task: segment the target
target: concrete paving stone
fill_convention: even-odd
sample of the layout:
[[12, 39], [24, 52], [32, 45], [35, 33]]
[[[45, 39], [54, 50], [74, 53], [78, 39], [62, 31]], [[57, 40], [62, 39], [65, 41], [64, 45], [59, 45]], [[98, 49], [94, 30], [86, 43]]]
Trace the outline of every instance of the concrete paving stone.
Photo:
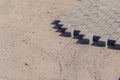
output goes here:
[[93, 29], [96, 24], [97, 23], [87, 22], [86, 26], [87, 25], [88, 26], [87, 29], [89, 32], [95, 32], [94, 29]]
[[116, 23], [120, 23], [120, 17], [115, 20]]
[[[93, 24], [93, 22], [89, 23], [88, 21], [86, 24], [88, 25], [90, 25], [89, 27], [93, 28], [93, 31], [95, 28], [94, 27], [96, 27], [96, 25], [95, 24], [98, 24], [99, 25], [99, 23], [95, 23], [95, 24]], [[101, 24], [101, 23], [100, 23]], [[93, 25], [92, 24], [93, 24]], [[91, 25], [92, 25], [92, 26]], [[93, 26], [94, 25], [94, 26]]]
[[104, 27], [103, 27], [100, 29], [107, 31], [105, 30], [109, 30], [107, 29], [110, 28], [114, 22], [116, 20], [110, 19], [106, 22], [106, 23]]
[[116, 42], [114, 46], [115, 49], [119, 49], [120, 51], [120, 37]]
[[100, 20], [103, 15], [102, 13], [102, 15], [98, 16], [100, 15], [92, 15], [88, 17], [88, 21], [89, 19], [91, 23], [97, 23], [99, 20], [100, 22]]
[[94, 31], [93, 33], [93, 37], [92, 38], [93, 42], [98, 42], [99, 40], [102, 36], [103, 34], [104, 36], [104, 30], [99, 30], [95, 33]]
[[93, 33], [91, 32], [80, 32], [80, 34], [84, 34], [84, 35], [82, 39], [82, 43], [85, 44], [91, 44], [92, 42]]
[[[80, 2], [79, 2], [74, 6], [75, 7], [71, 9], [66, 12], [65, 15], [68, 15], [72, 13], [81, 12], [81, 9], [83, 12], [84, 8], [85, 10], [87, 6], [89, 6], [90, 3], [89, 3], [89, 0], [85, 0]], [[85, 1], [88, 1], [87, 3], [88, 3], [87, 5], [86, 3]], [[83, 6], [84, 5], [86, 6]], [[78, 7], [79, 6], [81, 7]], [[80, 10], [77, 10], [78, 9]]]
[[104, 34], [98, 41], [97, 45], [101, 47], [105, 47], [107, 43], [106, 43], [108, 38], [112, 35]]
[[120, 14], [120, 13], [119, 6], [115, 12], [115, 14]]
[[[108, 21], [107, 20], [105, 24], [103, 28], [102, 26], [100, 29], [105, 31], [105, 32], [110, 28], [115, 28], [120, 24], [118, 23], [117, 22], [116, 24], [115, 19], [111, 19], [111, 17]], [[116, 17], [117, 19], [117, 16]], [[115, 26], [116, 26], [116, 27], [115, 27]]]
[[[90, 21], [95, 21], [93, 19], [89, 20], [91, 19], [86, 19], [84, 23], [84, 24], [89, 25], [96, 25]], [[88, 26], [91, 28], [93, 28], [93, 26]], [[80, 25], [83, 24], [82, 22]], [[96, 20], [97, 20], [97, 19], [96, 18]]]
[[[92, 40], [98, 42], [98, 46], [106, 46], [106, 42], [108, 46], [109, 45], [113, 46], [114, 44], [119, 42], [120, 28], [120, 12], [119, 8], [120, 8], [118, 3], [120, 3], [120, 1], [119, 0], [115, 0], [113, 3], [113, 0], [82, 0], [76, 4], [63, 15], [62, 15], [56, 19], [58, 22], [53, 23], [56, 24], [58, 28], [59, 29], [60, 29], [62, 33], [64, 33], [65, 36], [70, 36], [72, 33], [74, 37], [79, 35], [79, 36], [83, 43], [88, 44], [92, 42]], [[63, 24], [64, 26], [64, 27], [60, 25], [57, 24]]]
[[120, 25], [120, 23], [115, 22], [109, 27], [112, 28], [117, 29]]
[[[112, 34], [119, 24], [120, 23], [113, 23], [115, 21], [113, 19], [111, 20], [108, 20], [108, 22], [105, 22], [103, 26], [102, 24], [101, 27], [95, 28], [97, 36], [101, 36], [105, 33], [106, 34]], [[109, 21], [112, 23], [106, 24], [109, 22]]]
[[108, 39], [107, 44], [109, 46], [114, 46], [116, 41], [117, 41], [120, 36], [120, 34], [113, 33]]
[[[114, 14], [109, 18], [114, 20], [115, 20], [115, 21], [119, 18], [120, 14], [116, 14], [114, 11]], [[118, 23], [117, 21], [116, 23]]]
[[[96, 34], [101, 34], [100, 30], [101, 32], [101, 29], [100, 28], [104, 26], [106, 22], [103, 20], [102, 20], [95, 25], [94, 25], [92, 30], [95, 34], [98, 33]], [[102, 31], [103, 33], [103, 30]]]
[[58, 17], [57, 20], [63, 20], [69, 17], [70, 18], [69, 16], [76, 13], [76, 10], [77, 6], [75, 4], [76, 7], [75, 8], [73, 7], [67, 11], [66, 12], [65, 14]]
[[81, 24], [80, 28], [78, 25], [77, 29], [81, 31], [88, 32], [89, 30], [88, 31], [89, 26], [85, 24]]
[[120, 24], [120, 23], [113, 23], [105, 32], [105, 34], [113, 34], [113, 32], [117, 29]]
[[116, 34], [120, 34], [120, 27], [116, 27], [118, 28], [113, 32]]
[[90, 5], [95, 4], [89, 0], [83, 0], [79, 2], [79, 6], [80, 4], [85, 5]]
[[[74, 12], [75, 11], [77, 10], [72, 9], [74, 10], [70, 10]], [[70, 13], [69, 10], [68, 12]], [[87, 1], [88, 0], [86, 0], [86, 1]], [[83, 9], [83, 8], [82, 7], [82, 9]], [[85, 8], [85, 10], [86, 10], [86, 9]]]
[[115, 29], [113, 28], [109, 28], [106, 32], [105, 30], [105, 34], [107, 34], [112, 35]]
[[[111, 34], [115, 31], [113, 30], [115, 29], [109, 28], [106, 30], [105, 31], [103, 26], [107, 26], [110, 27], [110, 24], [109, 26], [107, 25], [103, 25], [105, 24], [101, 25], [101, 27], [96, 28], [98, 29], [94, 28], [96, 30], [94, 35], [93, 36], [93, 41], [96, 41], [97, 42], [104, 33], [107, 34]], [[98, 24], [98, 26], [99, 26], [99, 25]], [[113, 24], [113, 26], [114, 26], [114, 25]]]
[[[62, 33], [63, 36], [68, 37], [73, 37], [73, 35], [74, 27], [70, 25], [63, 25], [65, 26], [63, 27], [67, 29], [64, 31], [66, 32]], [[67, 27], [66, 26], [70, 27], [68, 28], [66, 28]]]
[[[87, 12], [85, 12], [86, 9], [84, 11], [86, 14]], [[81, 14], [80, 12], [79, 14]]]
[[[90, 24], [88, 21], [88, 25], [91, 25], [89, 27], [93, 28], [94, 31], [95, 28], [93, 27], [97, 27], [94, 25], [97, 25], [101, 19], [101, 17], [96, 17], [98, 16], [94, 17], [94, 19], [90, 20]], [[92, 16], [92, 18], [93, 18], [93, 17]]]
[[[84, 35], [84, 36], [88, 34], [88, 31], [81, 30], [79, 34], [80, 35]], [[79, 36], [80, 39], [83, 39], [83, 36]]]

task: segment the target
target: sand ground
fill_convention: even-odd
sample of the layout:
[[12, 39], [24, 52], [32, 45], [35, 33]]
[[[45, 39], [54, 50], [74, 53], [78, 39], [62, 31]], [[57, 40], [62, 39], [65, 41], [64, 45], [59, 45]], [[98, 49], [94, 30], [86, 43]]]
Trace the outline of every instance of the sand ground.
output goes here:
[[103, 48], [95, 47], [93, 46], [76, 44], [76, 40], [69, 38], [61, 37], [58, 35], [60, 34], [55, 32], [55, 31], [50, 24], [56, 18], [62, 14], [77, 2], [76, 0], [0, 0], [0, 80], [118, 80], [118, 79], [120, 75], [120, 51]]

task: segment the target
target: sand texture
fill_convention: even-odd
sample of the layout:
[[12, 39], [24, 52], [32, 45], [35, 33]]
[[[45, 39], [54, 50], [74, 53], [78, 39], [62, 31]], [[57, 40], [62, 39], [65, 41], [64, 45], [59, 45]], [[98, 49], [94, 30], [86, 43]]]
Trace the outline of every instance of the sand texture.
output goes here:
[[118, 80], [118, 79], [120, 75], [120, 51], [116, 50], [113, 50], [105, 48], [97, 47], [86, 45], [76, 44], [76, 40], [71, 38], [67, 38], [59, 36], [59, 33], [55, 32], [55, 29], [53, 29], [51, 24], [49, 24], [59, 16], [63, 14], [74, 5], [77, 1], [75, 0], [0, 0], [0, 80]]

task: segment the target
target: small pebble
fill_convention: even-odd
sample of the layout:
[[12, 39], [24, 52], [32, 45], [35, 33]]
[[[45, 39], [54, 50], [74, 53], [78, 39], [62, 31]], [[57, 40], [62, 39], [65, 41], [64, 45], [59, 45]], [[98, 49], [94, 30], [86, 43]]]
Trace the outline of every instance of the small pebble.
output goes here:
[[28, 66], [28, 63], [25, 63], [26, 66]]

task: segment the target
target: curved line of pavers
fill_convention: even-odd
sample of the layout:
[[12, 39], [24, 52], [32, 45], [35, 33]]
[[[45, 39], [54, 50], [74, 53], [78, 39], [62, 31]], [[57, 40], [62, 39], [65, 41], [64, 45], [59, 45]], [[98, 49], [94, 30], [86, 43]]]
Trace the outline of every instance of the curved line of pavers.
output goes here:
[[[106, 47], [106, 46], [111, 49], [115, 49], [120, 50], [120, 44], [118, 43], [115, 42], [117, 41], [110, 39], [109, 39], [106, 41], [102, 41], [98, 40], [102, 37], [101, 36], [93, 35], [93, 36], [91, 40], [88, 38], [84, 38], [85, 34], [81, 34], [80, 32], [82, 31], [78, 30], [74, 30], [71, 32], [66, 30], [68, 29], [64, 27], [64, 24], [59, 23], [62, 21], [58, 20], [54, 20], [51, 24], [55, 26], [53, 28], [58, 30], [56, 31], [61, 33], [60, 36], [69, 37], [73, 37], [74, 39], [78, 39], [77, 43], [84, 44], [90, 44], [94, 46], [102, 47]], [[92, 44], [90, 41], [92, 40]]]

